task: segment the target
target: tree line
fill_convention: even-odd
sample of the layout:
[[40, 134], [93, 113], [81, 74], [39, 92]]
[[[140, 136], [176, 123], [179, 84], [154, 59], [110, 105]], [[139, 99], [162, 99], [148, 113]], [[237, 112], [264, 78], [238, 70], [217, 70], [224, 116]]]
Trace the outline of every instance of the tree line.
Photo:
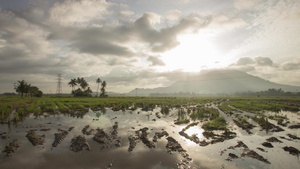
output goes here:
[[[87, 82], [83, 77], [77, 77], [79, 78], [75, 78], [71, 79], [69, 83], [68, 84], [71, 88], [72, 86], [72, 92], [71, 92], [74, 97], [91, 97], [92, 95], [92, 91]], [[107, 96], [105, 89], [107, 85], [106, 82], [107, 81], [103, 81], [99, 78], [97, 78], [96, 81], [97, 85], [98, 83], [96, 97], [98, 97], [99, 96], [98, 93], [100, 85], [101, 85], [100, 94], [100, 97], [107, 97], [108, 95]], [[77, 88], [77, 89], [74, 88], [78, 87]]]
[[37, 87], [27, 83], [25, 80], [22, 80], [15, 83], [14, 88], [15, 89], [17, 93], [21, 95], [21, 97], [25, 96], [30, 97], [41, 97], [43, 94], [43, 92]]
[[281, 89], [276, 89], [272, 88], [265, 91], [253, 92], [252, 91], [244, 92], [235, 93], [236, 96], [258, 96], [256, 97], [264, 96], [268, 97], [268, 96], [272, 97], [270, 96], [300, 96], [300, 92], [296, 92], [294, 93], [290, 92], [286, 92], [280, 88]]

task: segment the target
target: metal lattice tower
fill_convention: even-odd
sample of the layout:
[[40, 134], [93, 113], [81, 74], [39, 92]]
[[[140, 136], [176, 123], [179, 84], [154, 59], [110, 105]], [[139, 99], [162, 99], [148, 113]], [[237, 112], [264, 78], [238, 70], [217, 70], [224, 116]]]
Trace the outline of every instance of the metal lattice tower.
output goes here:
[[61, 82], [62, 84], [61, 80], [62, 82], [62, 76], [63, 75], [59, 74], [58, 73], [57, 84], [56, 94], [62, 94], [62, 87]]

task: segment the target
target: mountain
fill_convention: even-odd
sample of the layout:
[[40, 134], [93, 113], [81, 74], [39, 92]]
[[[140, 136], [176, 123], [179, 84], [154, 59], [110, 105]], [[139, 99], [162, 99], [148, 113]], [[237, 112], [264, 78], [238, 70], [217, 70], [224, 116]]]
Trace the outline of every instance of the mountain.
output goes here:
[[185, 93], [189, 92], [192, 93], [208, 95], [223, 94], [232, 94], [238, 92], [245, 92], [250, 91], [254, 92], [267, 90], [271, 88], [279, 89], [280, 88], [285, 91], [296, 92], [300, 92], [300, 87], [296, 86], [284, 85], [271, 82], [260, 78], [255, 76], [250, 75], [244, 72], [233, 70], [215, 70], [208, 72], [204, 73], [197, 76], [190, 76], [186, 78], [176, 82], [170, 86], [150, 89], [144, 89], [140, 88], [132, 91], [127, 94], [133, 96], [137, 95], [142, 96], [147, 96], [154, 93], [164, 94], [175, 93]]

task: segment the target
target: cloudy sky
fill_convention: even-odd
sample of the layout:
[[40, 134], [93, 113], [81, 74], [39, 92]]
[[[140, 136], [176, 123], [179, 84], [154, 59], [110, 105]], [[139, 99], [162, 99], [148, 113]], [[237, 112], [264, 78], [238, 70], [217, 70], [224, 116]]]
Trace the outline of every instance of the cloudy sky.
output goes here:
[[56, 93], [57, 74], [62, 74], [63, 80], [62, 91], [67, 94], [71, 89], [67, 84], [71, 78], [84, 77], [89, 83], [92, 89], [96, 91], [96, 84], [95, 80], [99, 77], [107, 82], [107, 90], [117, 92], [128, 92], [136, 88], [150, 88], [170, 85], [182, 77], [192, 75], [213, 69], [237, 69], [273, 82], [300, 86], [300, 0], [174, 0], [0, 0], [0, 93], [14, 91], [13, 84], [19, 80], [23, 79], [32, 84], [37, 86], [45, 93]]

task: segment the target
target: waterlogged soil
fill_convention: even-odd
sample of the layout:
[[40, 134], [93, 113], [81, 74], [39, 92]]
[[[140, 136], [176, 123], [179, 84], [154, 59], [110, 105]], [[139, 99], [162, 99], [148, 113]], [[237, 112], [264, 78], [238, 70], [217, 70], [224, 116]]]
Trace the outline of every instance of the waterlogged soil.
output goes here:
[[[251, 113], [239, 111], [239, 115], [248, 115], [247, 120], [252, 127], [237, 125], [234, 114], [228, 115], [220, 111], [220, 115], [224, 116], [228, 124], [229, 131], [216, 131], [212, 132], [206, 131], [201, 128], [204, 122], [198, 121], [182, 125], [174, 125], [177, 118], [177, 111], [173, 108], [167, 117], [160, 113], [160, 107], [150, 111], [142, 111], [142, 109], [121, 111], [113, 111], [107, 108], [105, 113], [91, 110], [77, 117], [66, 114], [50, 115], [46, 113], [38, 118], [32, 115], [23, 121], [16, 124], [0, 124], [0, 130], [0, 168], [42, 168], [46, 169], [54, 168], [58, 169], [63, 168], [117, 168], [134, 169], [189, 168], [300, 168], [299, 154], [300, 146], [300, 128], [300, 113], [280, 112], [287, 116], [290, 122], [285, 126], [280, 126], [283, 130], [278, 131], [274, 130], [266, 131], [250, 118]], [[275, 120], [269, 120], [273, 127], [279, 126]]]

